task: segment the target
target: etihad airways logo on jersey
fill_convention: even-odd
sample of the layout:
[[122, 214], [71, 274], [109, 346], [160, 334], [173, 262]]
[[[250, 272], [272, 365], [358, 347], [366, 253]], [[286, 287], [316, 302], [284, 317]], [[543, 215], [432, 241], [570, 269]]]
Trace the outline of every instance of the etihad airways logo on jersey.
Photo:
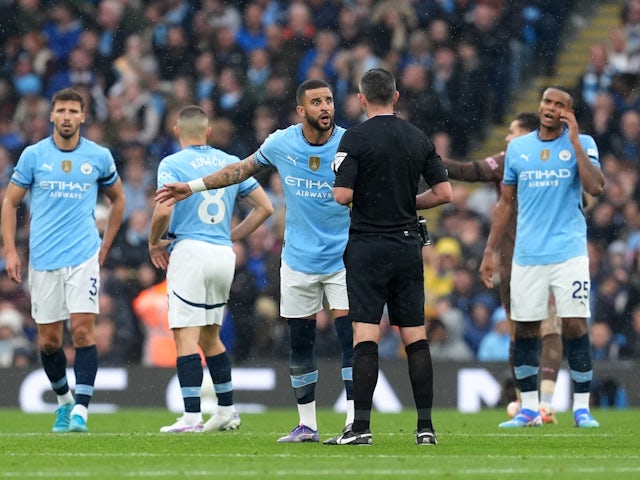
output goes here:
[[288, 176], [285, 179], [285, 185], [298, 189], [296, 196], [320, 198], [332, 198], [332, 185], [325, 181], [319, 181]]
[[538, 180], [553, 180], [571, 177], [571, 170], [567, 169], [559, 169], [557, 170], [538, 170], [524, 171], [519, 174], [520, 179], [525, 181]]
[[50, 190], [49, 197], [56, 198], [67, 198], [82, 199], [82, 193], [90, 191], [92, 187], [92, 183], [69, 182], [53, 180], [49, 181], [41, 181], [39, 185], [42, 190]]
[[521, 172], [519, 175], [520, 180], [524, 182], [528, 182], [528, 187], [554, 187], [558, 186], [561, 179], [566, 179], [571, 178], [572, 174], [570, 169], [559, 169], [557, 170], [534, 170]]

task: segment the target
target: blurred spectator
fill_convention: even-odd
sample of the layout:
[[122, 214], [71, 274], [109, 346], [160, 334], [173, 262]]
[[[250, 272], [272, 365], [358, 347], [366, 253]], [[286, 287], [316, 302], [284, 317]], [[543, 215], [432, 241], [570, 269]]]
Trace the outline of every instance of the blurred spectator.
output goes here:
[[620, 116], [620, 126], [618, 131], [612, 134], [609, 140], [612, 153], [622, 159], [630, 162], [637, 166], [640, 166], [640, 110], [633, 109], [629, 109]]
[[258, 49], [265, 49], [267, 44], [265, 31], [263, 23], [263, 10], [260, 4], [255, 2], [251, 2], [246, 7], [243, 14], [243, 24], [236, 36], [236, 42], [247, 54], [253, 50]]
[[206, 15], [209, 23], [215, 30], [228, 29], [233, 37], [235, 37], [239, 31], [242, 25], [242, 17], [240, 12], [234, 5], [229, 2], [221, 0], [203, 0], [201, 8]]
[[148, 263], [148, 242], [150, 216], [147, 209], [141, 210], [134, 210], [130, 212], [128, 218], [122, 228], [120, 229], [111, 249], [110, 257], [113, 262], [122, 264], [130, 269], [137, 269], [144, 263]]
[[123, 221], [126, 221], [132, 212], [137, 210], [148, 213], [150, 209], [150, 195], [154, 190], [154, 181], [152, 176], [146, 165], [146, 159], [147, 155], [145, 146], [136, 142], [124, 145], [117, 160], [121, 165], [120, 170], [122, 173], [122, 182], [127, 200]]
[[411, 32], [408, 39], [407, 49], [401, 59], [398, 69], [402, 71], [406, 65], [415, 64], [420, 65], [426, 69], [431, 67], [433, 60], [430, 41], [427, 33], [425, 30], [417, 29]]
[[508, 31], [503, 25], [502, 10], [492, 3], [484, 2], [477, 4], [472, 14], [472, 20], [467, 29], [466, 35], [477, 47], [480, 60], [487, 68], [489, 93], [488, 106], [493, 123], [501, 123], [503, 118], [510, 94], [509, 66], [510, 58]]
[[433, 248], [423, 248], [424, 269], [426, 301], [427, 308], [433, 308], [435, 299], [449, 295], [453, 290], [453, 283], [454, 271], [459, 265], [461, 258], [461, 247], [456, 239], [449, 237], [444, 237], [436, 241]]
[[478, 352], [478, 360], [483, 361], [496, 361], [505, 362], [509, 361], [510, 342], [511, 332], [510, 324], [505, 311], [503, 307], [499, 307], [494, 312], [491, 317], [492, 330], [482, 338], [479, 345]]
[[124, 52], [113, 61], [114, 80], [117, 81], [125, 77], [132, 76], [140, 76], [147, 72], [153, 72], [158, 70], [158, 60], [152, 55], [151, 46], [140, 34], [133, 34], [127, 37], [124, 47]]
[[175, 368], [176, 359], [177, 357], [175, 344], [172, 333], [168, 326], [168, 308], [166, 280], [160, 283], [142, 291], [133, 301], [133, 310], [145, 329], [145, 338], [142, 365], [169, 368]]
[[630, 310], [629, 323], [626, 338], [626, 343], [621, 349], [621, 358], [628, 359], [640, 360], [640, 304], [636, 304], [633, 309]]
[[10, 367], [14, 365], [14, 358], [17, 352], [21, 350], [31, 350], [29, 343], [24, 336], [22, 328], [22, 314], [10, 304], [4, 303], [0, 307], [0, 368], [5, 367]]
[[279, 272], [280, 258], [278, 254], [272, 250], [274, 239], [272, 232], [263, 224], [254, 231], [248, 238], [248, 252], [247, 266], [254, 278], [259, 294], [275, 300], [279, 303], [280, 281]]
[[599, 43], [591, 46], [589, 50], [589, 58], [584, 73], [579, 77], [576, 89], [578, 93], [578, 101], [584, 102], [589, 108], [593, 108], [596, 98], [599, 93], [608, 92], [612, 82], [613, 77], [616, 72], [614, 68], [609, 64], [607, 50], [604, 44]]
[[216, 63], [214, 54], [210, 51], [206, 51], [199, 54], [195, 61], [195, 67], [196, 79], [195, 92], [197, 100], [200, 101], [207, 98], [212, 98], [216, 87]]
[[626, 39], [626, 35], [623, 28], [615, 28], [610, 31], [608, 50], [609, 63], [614, 70], [621, 73], [636, 73], [640, 67], [640, 56], [630, 57], [627, 51]]
[[218, 81], [218, 87], [214, 95], [215, 110], [221, 116], [228, 118], [236, 128], [246, 128], [250, 126], [251, 122], [251, 118], [256, 105], [253, 97], [246, 87], [243, 70], [227, 66], [221, 69]]
[[432, 87], [429, 77], [429, 72], [423, 67], [416, 64], [412, 64], [407, 66], [401, 74], [399, 87], [400, 91], [400, 101], [407, 107], [410, 117], [415, 125], [429, 135], [431, 135], [443, 128], [442, 121], [445, 116], [445, 112], [443, 108], [439, 97]]
[[322, 29], [335, 28], [338, 21], [339, 11], [338, 5], [344, 2], [334, 0], [332, 1], [318, 0], [307, 0], [307, 4], [309, 5], [311, 16], [315, 27], [320, 30]]
[[219, 71], [225, 68], [234, 68], [242, 71], [246, 71], [247, 61], [246, 54], [237, 43], [234, 35], [231, 29], [224, 27], [216, 30], [214, 52], [215, 50], [215, 58]]
[[613, 133], [617, 128], [616, 106], [612, 95], [607, 92], [602, 92], [597, 94], [591, 109], [587, 110], [586, 115], [581, 115], [581, 124], [583, 123], [582, 118], [584, 118], [585, 130], [592, 135], [598, 146], [601, 160], [605, 158], [607, 154], [612, 153], [612, 141]]
[[62, 89], [72, 87], [76, 85], [86, 85], [90, 87], [96, 83], [94, 64], [94, 59], [89, 52], [79, 47], [72, 49], [69, 55], [67, 65], [59, 69], [52, 77], [46, 87], [46, 94], [47, 98], [52, 98], [53, 94]]
[[41, 95], [43, 88], [41, 79], [33, 70], [32, 59], [30, 54], [26, 52], [21, 52], [17, 58], [13, 70], [12, 82], [16, 92], [19, 95]]
[[[81, 20], [73, 11], [70, 3], [65, 1], [54, 3], [49, 11], [49, 19], [43, 26], [43, 33], [47, 40], [49, 46], [52, 50], [55, 56], [58, 65], [65, 65], [68, 57], [73, 48], [77, 45], [83, 26]], [[119, 3], [114, 0], [110, 0], [114, 3]], [[104, 0], [104, 4], [108, 0]]]
[[346, 3], [340, 10], [338, 17], [337, 28], [337, 32], [339, 40], [339, 48], [344, 49], [351, 49], [361, 40], [365, 34], [362, 30], [362, 26], [357, 17], [354, 9]]
[[293, 65], [297, 65], [304, 51], [312, 46], [314, 36], [316, 32], [316, 28], [313, 23], [309, 6], [303, 2], [296, 1], [289, 4], [286, 15], [286, 23], [283, 30], [283, 38], [285, 42], [285, 48], [289, 56], [290, 61]]
[[39, 95], [37, 91], [28, 92], [21, 97], [16, 106], [12, 124], [11, 131], [24, 131], [30, 122], [35, 118], [42, 118], [49, 119], [50, 103], [43, 97]]
[[596, 205], [587, 223], [588, 227], [588, 238], [595, 242], [597, 242], [605, 247], [616, 239], [618, 232], [614, 221], [616, 213], [616, 209], [610, 202], [602, 201]]
[[43, 6], [41, 0], [19, 0], [15, 2], [11, 2], [13, 7], [9, 18], [18, 34], [23, 34], [27, 32], [41, 29], [47, 20], [47, 10]]
[[471, 304], [470, 322], [465, 327], [463, 335], [464, 339], [476, 356], [477, 356], [482, 339], [492, 330], [492, 323], [491, 321], [492, 315], [498, 303], [492, 295], [487, 293], [483, 293], [476, 296], [472, 299]]
[[640, 0], [626, 0], [621, 11], [621, 15], [622, 27], [624, 31], [625, 41], [625, 49], [628, 60], [628, 71], [632, 73], [637, 74], [640, 63]]
[[620, 346], [615, 342], [611, 329], [607, 323], [603, 322], [595, 322], [589, 328], [589, 335], [591, 343], [593, 360], [617, 360], [619, 355], [619, 350]]
[[246, 74], [249, 88], [252, 89], [252, 93], [261, 99], [264, 98], [266, 87], [266, 83], [271, 74], [272, 71], [268, 53], [265, 49], [256, 48], [249, 53], [249, 62]]
[[468, 141], [462, 142], [462, 146], [456, 149], [459, 152], [466, 154], [473, 142], [478, 141], [484, 138], [487, 118], [486, 99], [485, 92], [476, 86], [487, 84], [487, 66], [482, 64], [476, 44], [464, 37], [458, 45], [458, 55], [460, 63], [459, 92], [458, 106], [456, 115], [460, 132], [465, 132], [465, 136], [469, 137]]
[[155, 52], [158, 60], [158, 71], [161, 79], [171, 81], [175, 80], [179, 75], [192, 75], [196, 54], [193, 48], [188, 34], [183, 26], [173, 26], [168, 29], [166, 44], [161, 47], [157, 47]]
[[427, 338], [429, 342], [432, 358], [437, 361], [466, 361], [473, 360], [474, 356], [472, 351], [462, 337], [465, 325], [465, 321], [461, 312], [456, 308], [451, 305], [447, 299], [443, 297], [437, 300], [436, 305], [436, 317], [429, 319], [427, 325]]
[[406, 50], [410, 31], [416, 27], [417, 23], [415, 12], [408, 2], [401, 2], [389, 0], [381, 0], [373, 9], [371, 16], [371, 27], [369, 32], [369, 36], [373, 42], [373, 51], [375, 55], [388, 61], [391, 60], [390, 55], [397, 54]]
[[102, 0], [98, 6], [98, 12], [96, 22], [99, 29], [99, 43], [98, 50], [101, 60], [112, 62], [123, 50], [126, 36], [130, 33], [123, 28], [123, 20], [125, 12], [124, 3], [116, 0]]
[[[118, 81], [109, 91], [109, 96], [110, 108], [113, 106], [118, 109], [117, 115], [121, 115], [122, 119], [128, 121], [134, 129], [128, 128], [127, 132], [134, 137], [129, 140], [138, 141], [146, 145], [150, 143], [158, 134], [162, 118], [161, 114], [149, 91], [142, 85], [140, 79], [136, 76], [127, 76]], [[118, 125], [122, 126], [122, 122]]]
[[9, 150], [4, 146], [0, 144], [0, 191], [4, 189], [8, 186], [15, 164], [14, 158]]
[[227, 305], [232, 320], [234, 335], [234, 346], [233, 351], [234, 363], [241, 363], [255, 357], [256, 330], [261, 328], [258, 324], [255, 309], [255, 304], [259, 294], [258, 286], [252, 273], [247, 266], [247, 246], [241, 242], [235, 242], [233, 248], [236, 258], [236, 267]]
[[298, 64], [297, 75], [297, 83], [301, 83], [308, 78], [311, 67], [313, 67], [321, 69], [325, 80], [331, 83], [335, 74], [333, 67], [333, 61], [338, 43], [338, 38], [334, 31], [328, 30], [319, 30], [314, 37], [314, 43], [312, 47], [304, 51], [302, 56]]
[[25, 33], [21, 40], [21, 44], [24, 51], [30, 55], [32, 59], [33, 72], [40, 76], [40, 78], [46, 81], [55, 67], [56, 60], [53, 52], [49, 47], [46, 40], [41, 32], [36, 28]]

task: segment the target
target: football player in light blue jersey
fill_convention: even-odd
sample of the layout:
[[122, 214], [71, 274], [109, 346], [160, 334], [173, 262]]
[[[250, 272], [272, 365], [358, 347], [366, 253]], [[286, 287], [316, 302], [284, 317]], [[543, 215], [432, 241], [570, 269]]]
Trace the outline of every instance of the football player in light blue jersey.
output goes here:
[[[230, 358], [219, 336], [236, 262], [231, 242], [244, 238], [266, 220], [273, 212], [273, 207], [265, 192], [255, 179], [249, 178], [238, 184], [211, 191], [203, 191], [176, 205], [155, 204], [149, 238], [149, 249], [152, 262], [158, 268], [167, 269], [167, 288], [169, 300], [169, 326], [173, 332], [177, 353], [177, 370], [184, 406], [184, 413], [174, 424], [160, 428], [162, 432], [191, 432], [238, 429], [241, 419], [234, 408]], [[163, 158], [158, 168], [157, 182], [159, 188], [166, 182], [189, 181], [218, 171], [227, 165], [237, 163], [239, 159], [207, 145], [206, 140], [211, 131], [207, 116], [201, 107], [193, 105], [180, 110], [174, 130], [183, 150]], [[201, 407], [202, 362], [198, 348], [202, 349], [212, 379], [218, 402], [217, 410], [203, 426]], [[246, 217], [231, 231], [231, 218], [237, 197], [245, 198], [253, 208]]]
[[[33, 317], [37, 325], [42, 365], [59, 402], [53, 432], [85, 432], [89, 405], [92, 396], [98, 364], [94, 335], [95, 316], [99, 311], [100, 270], [122, 221], [126, 198], [110, 151], [80, 136], [80, 125], [85, 121], [83, 97], [71, 89], [63, 89], [53, 96], [50, 120], [53, 124], [53, 134], [24, 150], [13, 173], [2, 207], [2, 231], [5, 247], [7, 273], [13, 281], [20, 283], [22, 266], [15, 242], [17, 209], [26, 194], [30, 192], [29, 282]], [[65, 321], [69, 318], [75, 354], [75, 400], [70, 391], [66, 375], [67, 359], [61, 347]], [[103, 188], [111, 204], [106, 230], [101, 241], [97, 228], [94, 214], [99, 188]]]
[[330, 165], [345, 129], [334, 124], [335, 107], [330, 86], [322, 80], [306, 80], [296, 91], [297, 110], [302, 122], [271, 134], [256, 152], [239, 163], [233, 164], [214, 174], [185, 183], [166, 183], [156, 192], [156, 201], [172, 204], [188, 197], [193, 193], [234, 184], [271, 167], [276, 168], [282, 181], [286, 202], [285, 233], [281, 270], [281, 314], [288, 322], [291, 342], [290, 373], [299, 413], [299, 424], [287, 435], [278, 439], [280, 443], [319, 442], [316, 414], [315, 391], [318, 375], [313, 349], [316, 331], [316, 314], [323, 309], [323, 297], [327, 298], [342, 351], [342, 373], [347, 399], [347, 413], [345, 426], [353, 422], [353, 389], [352, 384], [353, 336], [351, 323], [347, 320], [348, 306], [345, 270], [342, 257], [347, 240], [350, 220], [348, 207], [337, 204], [333, 199], [332, 189], [334, 174]]
[[538, 335], [541, 321], [547, 317], [549, 294], [553, 293], [567, 344], [570, 373], [573, 384], [573, 410], [576, 427], [593, 428], [600, 426], [589, 412], [589, 391], [593, 373], [587, 319], [590, 315], [589, 304], [590, 284], [585, 220], [582, 192], [595, 196], [602, 194], [605, 179], [600, 167], [596, 144], [590, 136], [581, 135], [573, 110], [573, 96], [564, 87], [554, 86], [544, 90], [539, 108], [540, 129], [510, 141], [506, 152], [503, 188], [496, 210], [494, 222], [487, 243], [481, 268], [482, 281], [489, 287], [493, 286], [493, 255], [511, 216], [517, 195], [517, 222], [511, 281], [511, 315], [516, 324], [513, 359], [515, 375], [521, 391], [522, 410], [514, 418], [499, 425], [503, 428], [542, 426], [539, 410], [538, 381], [540, 340]]

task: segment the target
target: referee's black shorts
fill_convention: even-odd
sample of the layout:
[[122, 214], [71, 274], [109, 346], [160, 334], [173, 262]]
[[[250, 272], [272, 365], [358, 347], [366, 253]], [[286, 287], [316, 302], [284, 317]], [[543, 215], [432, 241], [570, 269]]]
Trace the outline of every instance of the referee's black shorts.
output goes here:
[[390, 323], [402, 327], [408, 327], [424, 325], [424, 302], [425, 298], [422, 253], [422, 244], [417, 232], [401, 232], [392, 233], [355, 233], [350, 234], [344, 257], [349, 304], [349, 317], [352, 321], [375, 324], [379, 324], [385, 303], [387, 303]]

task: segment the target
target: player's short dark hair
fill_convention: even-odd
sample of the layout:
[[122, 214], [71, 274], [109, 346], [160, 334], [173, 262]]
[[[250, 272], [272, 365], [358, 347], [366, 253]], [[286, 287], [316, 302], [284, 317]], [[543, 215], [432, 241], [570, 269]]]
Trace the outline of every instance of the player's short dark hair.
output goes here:
[[525, 112], [518, 114], [514, 119], [519, 123], [520, 127], [530, 132], [536, 130], [539, 126], [540, 119], [538, 114], [530, 112]]
[[308, 90], [323, 88], [329, 88], [331, 91], [331, 86], [323, 80], [319, 79], [309, 79], [303, 82], [297, 89], [296, 94], [296, 99], [297, 105], [302, 105], [304, 100], [305, 95]]
[[552, 89], [557, 90], [565, 93], [569, 96], [571, 103], [570, 107], [571, 105], [572, 107], [575, 102], [574, 92], [570, 89], [562, 85], [556, 84], [552, 85], [550, 85], [545, 88], [544, 87], [542, 94], [544, 95], [545, 90]]
[[55, 93], [52, 99], [52, 108], [55, 106], [56, 102], [67, 101], [74, 101], [80, 103], [81, 111], [85, 110], [84, 109], [84, 98], [75, 90], [71, 88], [65, 88]]
[[388, 105], [392, 103], [396, 89], [396, 81], [392, 74], [387, 70], [380, 68], [375, 68], [366, 72], [361, 78], [359, 85], [359, 90], [366, 98], [370, 103], [378, 105]]

